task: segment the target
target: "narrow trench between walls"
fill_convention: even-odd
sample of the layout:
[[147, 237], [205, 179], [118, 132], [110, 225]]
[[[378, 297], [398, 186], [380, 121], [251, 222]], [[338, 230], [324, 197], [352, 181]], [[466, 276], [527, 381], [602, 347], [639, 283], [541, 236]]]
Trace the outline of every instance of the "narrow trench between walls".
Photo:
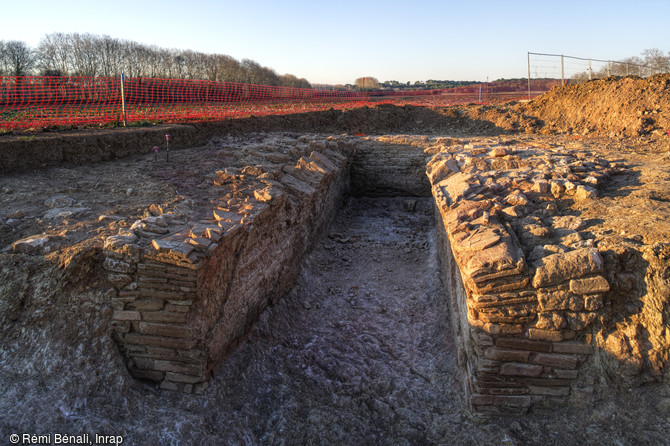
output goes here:
[[[162, 389], [202, 394], [269, 305], [279, 303], [296, 288], [311, 288], [303, 279], [321, 274], [318, 268], [336, 261], [338, 270], [325, 279], [328, 297], [340, 296], [349, 307], [369, 306], [380, 314], [402, 307], [397, 291], [448, 305], [437, 313], [451, 319], [443, 332], [431, 331], [431, 340], [451, 345], [467, 407], [481, 414], [521, 414], [533, 407], [567, 404], [582, 365], [595, 370], [593, 338], [586, 329], [607, 310], [605, 297], [616, 263], [606, 264], [591, 235], [577, 232], [585, 223], [576, 217], [559, 215], [555, 201], [562, 196], [580, 200], [597, 198], [597, 184], [613, 172], [608, 163], [589, 155], [556, 155], [549, 149], [496, 142], [469, 143], [451, 138], [410, 137], [398, 135], [369, 138], [304, 136], [296, 139], [275, 138], [272, 147], [253, 143], [237, 158], [238, 166], [218, 171], [204, 188], [200, 206], [191, 204], [188, 211], [165, 209], [134, 223], [130, 230], [108, 238], [105, 243], [105, 266], [118, 292], [112, 297], [114, 334], [132, 377], [159, 383]], [[393, 234], [392, 247], [379, 255], [392, 258], [394, 263], [374, 269], [376, 242], [370, 231]], [[338, 220], [351, 212], [351, 225], [378, 221], [362, 229], [371, 245]], [[436, 223], [434, 232], [410, 229], [426, 225], [419, 217], [433, 214]], [[554, 161], [571, 165], [548, 178], [545, 168]], [[388, 226], [380, 216], [396, 214], [401, 220]], [[306, 310], [314, 309], [308, 292], [301, 305]], [[365, 326], [346, 323], [347, 331], [365, 331]], [[309, 254], [316, 247], [317, 266], [309, 265]], [[420, 282], [433, 284], [440, 277], [444, 288], [430, 285], [423, 291]], [[369, 342], [383, 346], [383, 331]], [[350, 204], [337, 216], [344, 197]], [[440, 262], [430, 262], [431, 246]], [[358, 216], [353, 210], [371, 213], [367, 218]], [[408, 275], [417, 264], [423, 272]], [[388, 353], [393, 359], [409, 353]], [[352, 252], [338, 257], [351, 244]], [[408, 245], [397, 245], [404, 236]]]

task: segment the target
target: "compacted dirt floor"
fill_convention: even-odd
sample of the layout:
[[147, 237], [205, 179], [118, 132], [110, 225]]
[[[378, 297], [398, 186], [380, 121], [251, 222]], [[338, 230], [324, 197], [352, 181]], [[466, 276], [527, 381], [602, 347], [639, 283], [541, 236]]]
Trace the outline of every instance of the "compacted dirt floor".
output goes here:
[[577, 409], [557, 408], [546, 414], [531, 414], [524, 418], [478, 420], [467, 413], [457, 367], [444, 291], [439, 280], [431, 199], [349, 197], [325, 236], [304, 261], [301, 276], [289, 295], [263, 313], [245, 343], [230, 356], [203, 396], [161, 391], [129, 377], [109, 337], [94, 337], [82, 323], [80, 345], [63, 340], [59, 333], [74, 329], [46, 324], [41, 328], [30, 324], [14, 341], [6, 342], [0, 358], [0, 434], [3, 442], [13, 433], [79, 433], [123, 435], [127, 444], [324, 444], [414, 445], [431, 444], [544, 444], [668, 444], [667, 433], [670, 426], [666, 408], [649, 406], [653, 398], [637, 388], [635, 400], [624, 394], [599, 401], [596, 406]]
[[[570, 407], [555, 407], [516, 418], [478, 419], [467, 412], [436, 255], [431, 199], [347, 197], [337, 218], [304, 262], [295, 289], [261, 315], [245, 342], [231, 354], [202, 396], [167, 392], [131, 378], [111, 337], [110, 310], [103, 298], [105, 279], [86, 248], [147, 213], [150, 206], [188, 201], [191, 208], [211, 206], [196, 197], [211, 184], [213, 172], [234, 161], [238, 147], [299, 138], [302, 133], [277, 135], [245, 132], [200, 147], [173, 151], [169, 163], [150, 154], [80, 166], [69, 164], [0, 176], [0, 444], [10, 444], [10, 434], [81, 434], [122, 435], [128, 445], [253, 444], [394, 445], [670, 445], [670, 390], [667, 381], [619, 383], [606, 376], [593, 376], [589, 388], [574, 398]], [[595, 206], [572, 205], [566, 211], [594, 221], [616, 241], [644, 245], [670, 242], [670, 114], [668, 110], [669, 74], [646, 79], [628, 78], [597, 81], [558, 89], [534, 101], [500, 106], [469, 106], [440, 109], [391, 107], [353, 110], [336, 119], [339, 132], [378, 134], [393, 133], [463, 137], [463, 143], [482, 137], [507, 144], [518, 143], [592, 152], [624, 167], [604, 185]], [[41, 255], [11, 255], [13, 242], [42, 232], [53, 236]], [[55, 134], [47, 144], [68, 143]]]

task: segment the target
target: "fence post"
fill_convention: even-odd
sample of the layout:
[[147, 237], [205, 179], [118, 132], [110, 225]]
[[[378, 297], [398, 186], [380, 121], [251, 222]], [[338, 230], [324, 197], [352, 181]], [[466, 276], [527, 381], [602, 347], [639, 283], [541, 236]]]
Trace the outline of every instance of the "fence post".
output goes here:
[[531, 85], [530, 74], [531, 70], [530, 69], [530, 52], [527, 52], [527, 56], [528, 74], [528, 98], [530, 101], [531, 97]]
[[608, 63], [607, 76], [610, 77], [611, 75], [611, 61], [608, 61]]
[[126, 104], [125, 103], [125, 75], [123, 72], [121, 75], [121, 101], [122, 105], [123, 123], [124, 128], [127, 124]]
[[589, 57], [588, 62], [589, 79], [590, 80], [592, 80], [592, 71], [591, 64], [591, 60]]
[[561, 73], [562, 85], [565, 85], [564, 65], [564, 56], [562, 55], [560, 56], [561, 60]]

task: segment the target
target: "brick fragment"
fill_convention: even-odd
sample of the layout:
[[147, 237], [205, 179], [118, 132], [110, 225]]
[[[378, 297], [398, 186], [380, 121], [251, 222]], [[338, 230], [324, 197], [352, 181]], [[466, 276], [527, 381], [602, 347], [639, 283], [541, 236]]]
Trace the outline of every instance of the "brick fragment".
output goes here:
[[564, 369], [576, 369], [578, 362], [578, 358], [572, 355], [551, 353], [538, 353], [532, 360], [533, 363]]
[[196, 343], [194, 340], [188, 340], [173, 338], [154, 336], [144, 335], [137, 333], [129, 333], [124, 336], [123, 341], [125, 344], [157, 346], [179, 350], [188, 350], [195, 347]]
[[517, 376], [537, 377], [542, 373], [543, 367], [540, 365], [536, 365], [520, 363], [504, 363], [500, 368], [500, 374], [504, 375]]
[[188, 339], [192, 338], [192, 330], [188, 327], [146, 322], [141, 322], [139, 325], [140, 332], [143, 334]]
[[137, 311], [132, 311], [114, 310], [112, 318], [115, 320], [121, 321], [125, 321], [140, 320], [140, 313]]
[[518, 337], [513, 338], [498, 338], [495, 345], [499, 348], [504, 348], [524, 350], [528, 350], [538, 352], [550, 352], [552, 347], [551, 343], [539, 341], [535, 341], [524, 338]]
[[487, 405], [493, 405], [494, 403], [494, 396], [492, 395], [473, 394], [471, 395], [470, 396], [470, 404], [474, 406]]
[[139, 311], [157, 311], [163, 309], [165, 303], [161, 300], [153, 299], [141, 299], [133, 302], [130, 306], [132, 306]]
[[578, 370], [572, 370], [554, 369], [554, 374], [557, 378], [564, 379], [576, 379], [578, 376]]
[[157, 382], [163, 380], [166, 372], [151, 370], [143, 370], [134, 368], [129, 370], [132, 377], [136, 379], [148, 380]]
[[176, 361], [155, 359], [151, 358], [133, 358], [134, 363], [138, 368], [146, 370], [153, 370], [165, 372], [173, 372], [188, 375], [199, 375], [203, 370], [199, 364], [195, 364]]
[[558, 342], [553, 344], [553, 351], [557, 353], [578, 354], [593, 354], [593, 347], [589, 344], [577, 341], [565, 341], [563, 342]]
[[153, 322], [180, 323], [186, 323], [186, 313], [157, 311], [147, 311], [142, 314], [142, 320]]
[[486, 349], [485, 354], [486, 358], [493, 360], [502, 361], [523, 362], [527, 362], [531, 353], [530, 351], [524, 350], [517, 350], [501, 349], [493, 347]]
[[180, 373], [168, 372], [165, 375], [165, 379], [174, 382], [186, 383], [191, 384], [195, 384], [203, 381], [204, 379], [201, 375], [196, 376], [186, 375]]
[[494, 405], [501, 406], [506, 406], [524, 408], [529, 407], [531, 403], [531, 400], [529, 396], [505, 395], [496, 395], [494, 398]]
[[570, 387], [552, 387], [532, 386], [528, 386], [529, 393], [533, 395], [558, 396], [565, 396], [569, 395], [570, 391]]

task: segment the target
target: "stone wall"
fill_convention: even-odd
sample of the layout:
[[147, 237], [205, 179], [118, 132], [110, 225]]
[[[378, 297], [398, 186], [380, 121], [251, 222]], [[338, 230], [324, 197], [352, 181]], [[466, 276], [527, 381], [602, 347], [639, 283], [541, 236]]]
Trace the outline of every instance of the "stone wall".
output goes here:
[[597, 184], [612, 174], [614, 166], [601, 159], [521, 147], [514, 147], [491, 144], [467, 144], [463, 146], [451, 146], [433, 156], [426, 168], [438, 212], [443, 279], [447, 285], [454, 332], [458, 346], [458, 359], [464, 373], [466, 394], [471, 408], [480, 413], [520, 413], [535, 405], [551, 405], [565, 402], [581, 366], [593, 352], [592, 339], [587, 329], [599, 316], [604, 306], [604, 297], [610, 288], [603, 258], [591, 239], [584, 239], [579, 231], [585, 223], [576, 216], [559, 216], [556, 201], [560, 199], [581, 200], [597, 199]]
[[197, 208], [188, 199], [171, 209], [150, 208], [152, 214], [106, 240], [104, 266], [114, 287], [112, 300], [115, 336], [133, 377], [160, 382], [162, 388], [201, 393], [225, 356], [235, 347], [262, 310], [290, 290], [299, 272], [299, 263], [332, 218], [349, 184], [349, 169], [352, 150], [346, 139], [331, 138], [318, 140], [305, 139], [301, 149], [291, 148], [291, 154], [306, 153], [294, 162], [281, 162], [292, 156], [268, 151], [265, 163], [239, 169], [229, 168], [216, 172], [209, 198], [210, 210]]
[[413, 196], [426, 197], [430, 196], [430, 186], [425, 175], [426, 155], [424, 151], [424, 145], [428, 141], [428, 137], [412, 137], [399, 135], [394, 136], [364, 137], [359, 145], [353, 161], [351, 180], [351, 189], [354, 194], [373, 196]]
[[[437, 211], [438, 247], [464, 388], [470, 408], [480, 414], [512, 414], [568, 403], [591, 387], [596, 376], [639, 376], [642, 369], [651, 371], [651, 380], [663, 375], [668, 359], [667, 246], [649, 247], [643, 253], [605, 237], [609, 229], [595, 229], [572, 210], [570, 203], [596, 204], [602, 184], [625, 167], [580, 151], [558, 147], [489, 140], [469, 142], [450, 138], [395, 135], [378, 137], [270, 136], [243, 149], [230, 137], [223, 146], [233, 146], [238, 165], [207, 175], [206, 206], [186, 199], [167, 209], [152, 205], [146, 217], [107, 239], [104, 249], [108, 281], [114, 285], [112, 301], [116, 337], [133, 377], [160, 382], [162, 388], [201, 393], [226, 356], [237, 344], [263, 309], [284, 295], [294, 284], [302, 258], [330, 222], [343, 194], [422, 196], [432, 191]], [[619, 316], [637, 311], [637, 319]], [[637, 304], [631, 295], [643, 296]]]

